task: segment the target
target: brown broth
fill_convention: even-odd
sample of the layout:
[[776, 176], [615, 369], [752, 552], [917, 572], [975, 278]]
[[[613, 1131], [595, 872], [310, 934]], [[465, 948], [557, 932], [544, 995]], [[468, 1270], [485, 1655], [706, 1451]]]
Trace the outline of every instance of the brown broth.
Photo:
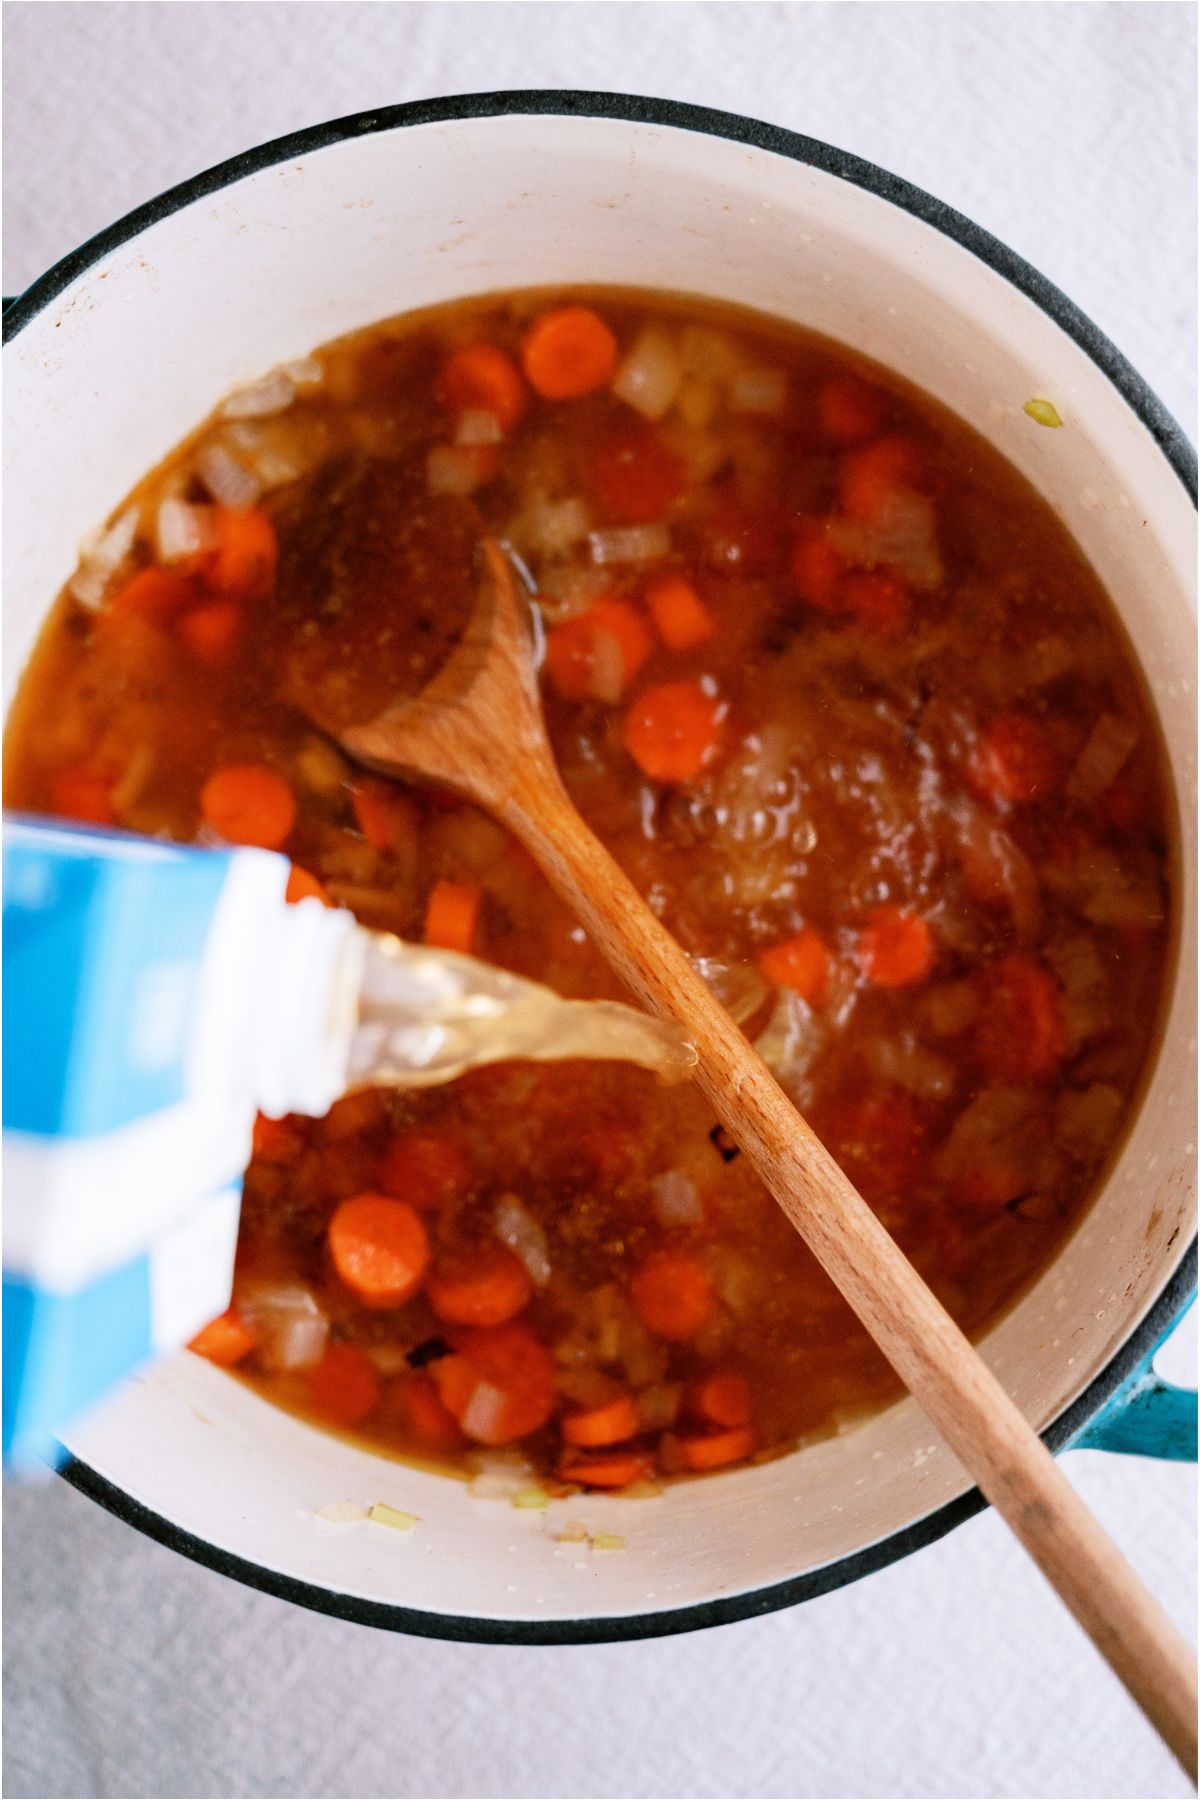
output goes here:
[[[200, 789], [218, 765], [262, 762], [288, 780], [299, 808], [286, 852], [365, 923], [419, 939], [435, 882], [474, 883], [484, 896], [478, 952], [573, 997], [622, 997], [617, 983], [525, 853], [475, 808], [414, 788], [386, 815], [387, 847], [364, 826], [364, 782], [310, 726], [295, 700], [334, 723], [367, 716], [421, 685], [452, 645], [473, 598], [473, 543], [485, 528], [510, 543], [538, 582], [551, 646], [543, 687], [549, 732], [571, 797], [684, 947], [744, 998], [745, 1028], [922, 1273], [965, 1328], [976, 1333], [1038, 1273], [1077, 1220], [1127, 1121], [1156, 1027], [1168, 938], [1168, 816], [1156, 732], [1133, 659], [1100, 584], [1049, 507], [978, 434], [911, 387], [827, 341], [745, 312], [682, 298], [598, 289], [571, 296], [521, 293], [388, 321], [316, 352], [321, 373], [278, 418], [208, 425], [139, 488], [140, 538], [99, 612], [60, 597], [22, 686], [8, 732], [6, 803], [191, 839], [205, 830]], [[548, 1350], [558, 1399], [521, 1446], [541, 1470], [588, 1481], [559, 1443], [559, 1418], [629, 1390], [648, 1424], [635, 1437], [647, 1469], [700, 1467], [721, 1430], [696, 1412], [699, 1381], [717, 1369], [748, 1381], [754, 1433], [729, 1449], [771, 1455], [894, 1393], [889, 1368], [691, 1087], [670, 1089], [630, 1066], [506, 1064], [427, 1093], [353, 1095], [325, 1119], [264, 1128], [246, 1182], [235, 1301], [260, 1324], [241, 1371], [273, 1399], [401, 1454], [455, 1454], [413, 1430], [413, 1367], [445, 1392], [464, 1328], [435, 1314], [426, 1291], [397, 1306], [368, 1308], [334, 1271], [325, 1233], [339, 1201], [380, 1188], [389, 1148], [423, 1133], [454, 1145], [460, 1172], [443, 1202], [392, 1182], [420, 1206], [436, 1260], [492, 1241], [500, 1197], [516, 1195], [541, 1232], [552, 1273], [523, 1306], [520, 1320]], [[448, 356], [482, 339], [518, 361], [530, 321], [566, 298], [602, 313], [625, 354], [651, 323], [690, 369], [663, 422], [651, 426], [606, 387], [575, 400], [527, 399], [501, 444], [445, 456], [456, 422], [443, 385]], [[198, 558], [184, 609], [151, 617], [121, 606], [122, 585], [153, 558], [152, 518], [163, 494], [206, 503], [196, 458], [215, 438], [280, 481], [260, 500], [280, 546], [271, 590], [247, 597]], [[630, 754], [629, 716], [650, 690], [686, 682], [720, 708], [711, 761], [683, 780], [652, 779]], [[271, 1286], [285, 1281], [315, 1296], [336, 1341], [367, 1353], [376, 1393], [272, 1367]], [[708, 1318], [681, 1338], [650, 1330], [631, 1303], [631, 1279], [646, 1257], [676, 1246], [711, 1284]], [[712, 634], [682, 650], [667, 645], [647, 591], [669, 569], [698, 595]], [[595, 564], [589, 529], [669, 527], [669, 549], [648, 563]], [[733, 410], [756, 369], [787, 378], [781, 408], [767, 415]], [[811, 1003], [781, 984], [777, 948], [805, 934], [796, 974]], [[179, 621], [216, 603], [238, 615], [197, 639]], [[882, 907], [905, 915], [899, 947], [872, 916]], [[681, 1192], [700, 1217], [663, 1223]], [[906, 445], [892, 460], [862, 454], [883, 439]], [[431, 493], [450, 469], [471, 494]]]

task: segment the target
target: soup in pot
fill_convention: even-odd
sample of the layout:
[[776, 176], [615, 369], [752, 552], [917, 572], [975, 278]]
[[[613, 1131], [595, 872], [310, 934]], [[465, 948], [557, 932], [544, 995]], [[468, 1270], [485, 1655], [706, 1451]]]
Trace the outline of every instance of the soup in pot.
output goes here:
[[[361, 774], [309, 720], [362, 721], [423, 684], [452, 645], [473, 602], [477, 539], [494, 534], [528, 576], [545, 631], [541, 681], [549, 733], [567, 790], [948, 1309], [976, 1333], [1045, 1265], [1079, 1216], [1125, 1126], [1152, 1043], [1169, 934], [1167, 800], [1152, 716], [1109, 602], [1054, 513], [979, 435], [896, 377], [800, 330], [684, 298], [602, 290], [493, 297], [388, 321], [285, 366], [235, 395], [139, 489], [80, 563], [29, 667], [8, 734], [7, 802], [17, 807], [187, 840], [260, 844], [290, 857], [294, 899], [350, 907], [365, 924], [486, 958], [578, 997], [620, 997], [615, 979], [518, 843], [468, 803]], [[646, 1482], [775, 1455], [892, 1396], [896, 1378], [697, 1093], [620, 1064], [505, 1064], [423, 1093], [356, 1092], [321, 1119], [260, 1119], [246, 1181], [233, 1305], [193, 1345], [283, 1405], [396, 1453], [453, 1466], [497, 1448], [521, 1455], [546, 1486], [645, 1491]]]

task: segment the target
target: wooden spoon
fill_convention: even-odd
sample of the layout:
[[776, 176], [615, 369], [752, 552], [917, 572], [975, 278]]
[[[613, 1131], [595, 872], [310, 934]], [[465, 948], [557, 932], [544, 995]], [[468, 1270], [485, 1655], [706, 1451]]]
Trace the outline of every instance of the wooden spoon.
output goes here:
[[631, 991], [651, 1010], [679, 1021], [698, 1052], [694, 1077], [710, 1104], [945, 1440], [1025, 1547], [1194, 1780], [1196, 1771], [1196, 1665], [1193, 1652], [1074, 1491], [1020, 1411], [878, 1221], [668, 933], [574, 809], [559, 778], [540, 712], [532, 622], [505, 555], [490, 540], [483, 544], [485, 576], [472, 620], [449, 660], [420, 695], [339, 736], [350, 758], [386, 776], [432, 779], [481, 805], [522, 841]]

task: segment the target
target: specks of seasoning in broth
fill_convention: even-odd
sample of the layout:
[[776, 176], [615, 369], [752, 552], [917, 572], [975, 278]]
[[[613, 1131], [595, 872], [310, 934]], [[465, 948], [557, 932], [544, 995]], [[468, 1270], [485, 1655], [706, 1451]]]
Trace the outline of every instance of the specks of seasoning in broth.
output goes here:
[[[400, 318], [331, 345], [254, 383], [118, 507], [63, 593], [12, 710], [6, 757], [7, 804], [180, 840], [270, 843], [293, 862], [292, 893], [350, 907], [367, 926], [449, 942], [575, 997], [623, 998], [606, 966], [520, 846], [469, 805], [369, 778], [314, 748], [311, 709], [337, 729], [420, 689], [441, 665], [472, 609], [479, 536], [505, 541], [538, 595], [547, 725], [566, 789], [941, 1299], [978, 1332], [1053, 1256], [1122, 1133], [1155, 1024], [1171, 909], [1163, 784], [1155, 728], [1125, 640], [1092, 573], [1050, 509], [981, 438], [895, 376], [830, 343], [749, 314], [677, 298], [613, 291], [506, 295]], [[322, 1119], [259, 1120], [230, 1309], [195, 1341], [278, 1404], [394, 1455], [473, 1476], [470, 1492], [532, 1514], [562, 1546], [623, 1544], [548, 1510], [581, 1494], [656, 1493], [663, 1479], [699, 1479], [844, 1429], [896, 1392], [895, 1378], [694, 1088], [617, 1064], [511, 1064], [480, 1070], [446, 1088], [353, 1094]], [[413, 1514], [338, 1502], [317, 1515], [407, 1531]], [[1048, 400], [1025, 408], [1037, 424], [1062, 423]]]

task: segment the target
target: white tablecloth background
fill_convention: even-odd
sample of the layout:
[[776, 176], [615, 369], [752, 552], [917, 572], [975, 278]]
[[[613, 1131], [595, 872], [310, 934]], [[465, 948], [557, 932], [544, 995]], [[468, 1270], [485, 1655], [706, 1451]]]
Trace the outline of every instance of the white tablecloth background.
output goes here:
[[[1169, 1796], [1189, 1791], [1170, 1759], [993, 1516], [979, 1518], [918, 1557], [795, 1611], [675, 1641], [577, 1649], [500, 1649], [409, 1641], [307, 1614], [183, 1562], [57, 1483], [7, 1495], [5, 1679], [8, 1796]], [[1043, 269], [1107, 331], [1194, 434], [1194, 8], [1182, 5], [595, 5], [15, 4], [6, 7], [4, 292], [17, 291], [81, 240], [164, 187], [256, 142], [323, 118], [420, 96], [503, 87], [596, 87], [664, 95], [755, 114], [865, 155], [957, 206]], [[1077, 1453], [1067, 1471], [1179, 1621], [1194, 1622], [1195, 1478], [1190, 1470]], [[1162, 1366], [1184, 1376], [1194, 1363], [1194, 1329], [1184, 1327]]]

